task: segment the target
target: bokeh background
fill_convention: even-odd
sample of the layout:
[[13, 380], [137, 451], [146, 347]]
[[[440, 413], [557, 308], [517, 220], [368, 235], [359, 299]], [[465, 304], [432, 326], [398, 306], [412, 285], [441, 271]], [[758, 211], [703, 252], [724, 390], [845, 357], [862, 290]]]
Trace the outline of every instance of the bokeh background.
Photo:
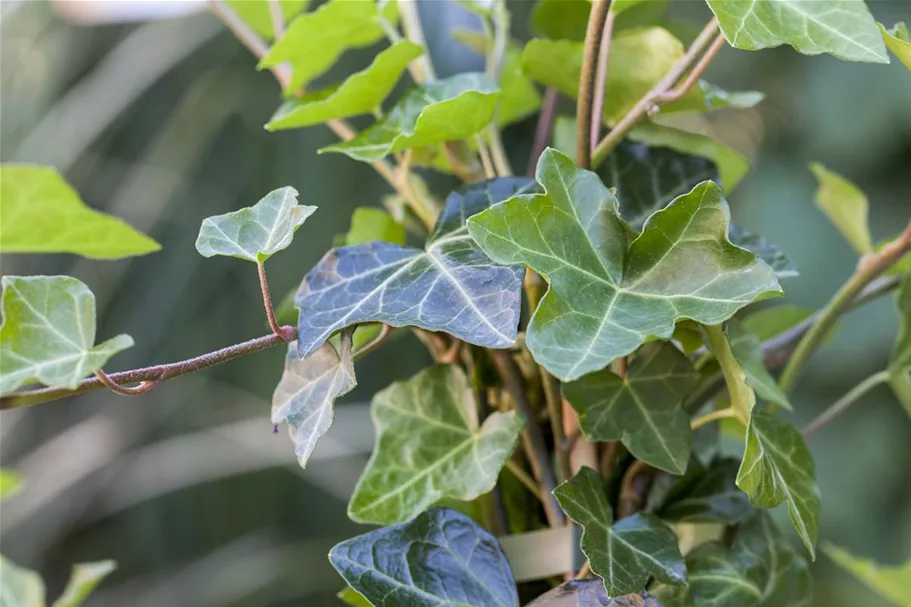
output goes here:
[[[255, 71], [255, 61], [199, 2], [99, 2], [2, 0], [0, 22], [1, 160], [55, 165], [91, 205], [121, 217], [163, 243], [162, 252], [128, 261], [89, 261], [66, 255], [4, 256], [3, 274], [71, 274], [89, 284], [99, 300], [99, 338], [129, 332], [138, 345], [113, 359], [109, 371], [180, 359], [266, 333], [256, 275], [249, 264], [226, 258], [202, 259], [193, 247], [201, 219], [255, 203], [266, 192], [286, 184], [298, 188], [303, 203], [320, 206], [289, 249], [268, 263], [274, 298], [289, 292], [346, 227], [356, 206], [378, 206], [389, 187], [366, 166], [341, 155], [315, 155], [334, 136], [322, 126], [270, 135], [262, 127], [279, 103], [279, 89], [269, 73]], [[344, 584], [324, 558], [332, 544], [365, 530], [347, 520], [344, 507], [373, 441], [365, 405], [374, 391], [411, 374], [427, 361], [422, 347], [408, 335], [358, 364], [359, 387], [337, 407], [337, 421], [306, 472], [299, 469], [284, 429], [274, 437], [269, 420], [270, 395], [281, 373], [283, 351], [268, 351], [173, 381], [135, 400], [101, 392], [0, 416], [0, 463], [24, 475], [27, 487], [0, 510], [3, 554], [45, 575], [51, 598], [61, 589], [73, 562], [113, 558], [120, 566], [89, 602], [89, 606], [337, 606], [334, 595]], [[911, 74], [895, 60], [888, 66], [846, 63], [830, 57], [804, 57], [787, 48], [751, 53], [725, 48], [707, 78], [728, 90], [757, 89], [768, 96], [755, 110], [713, 114], [711, 122], [691, 123], [731, 143], [754, 161], [754, 169], [729, 198], [736, 221], [747, 229], [764, 234], [788, 253], [803, 274], [784, 283], [789, 303], [819, 307], [852, 271], [856, 256], [811, 202], [816, 184], [806, 165], [817, 160], [857, 183], [871, 198], [871, 228], [877, 240], [895, 234], [911, 215]], [[821, 538], [888, 564], [911, 558], [911, 423], [887, 389], [877, 389], [810, 441], [824, 498]], [[815, 359], [794, 398], [797, 423], [804, 423], [863, 378], [884, 367], [897, 329], [893, 303], [886, 298], [844, 317], [837, 336]], [[473, 16], [451, 0], [423, 0], [420, 8], [439, 74], [481, 68], [481, 58], [449, 40], [446, 32], [455, 27], [478, 28]], [[886, 605], [821, 556], [815, 565], [818, 606]], [[505, 136], [514, 167], [525, 167], [534, 125], [533, 118], [507, 129]], [[704, 23], [709, 14], [702, 1], [671, 0], [671, 14], [686, 32]], [[905, 0], [868, 1], [879, 22], [911, 21], [911, 4]], [[323, 80], [330, 83], [366, 65], [376, 49], [349, 52]], [[531, 0], [511, 1], [515, 37], [527, 39]], [[448, 176], [431, 176], [430, 185], [441, 195], [456, 184]]]

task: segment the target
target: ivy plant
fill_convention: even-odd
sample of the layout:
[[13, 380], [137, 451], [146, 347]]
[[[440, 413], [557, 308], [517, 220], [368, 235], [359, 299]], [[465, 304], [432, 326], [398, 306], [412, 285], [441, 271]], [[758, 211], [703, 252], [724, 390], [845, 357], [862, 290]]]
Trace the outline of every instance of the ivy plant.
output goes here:
[[[128, 335], [97, 337], [91, 287], [67, 275], [2, 277], [2, 410], [32, 406], [104, 388], [137, 398], [164, 382], [271, 347], [287, 351], [272, 400], [272, 422], [289, 430], [288, 455], [305, 467], [323, 435], [332, 431], [334, 402], [356, 387], [358, 361], [379, 351], [393, 334], [415, 336], [435, 362], [412, 377], [393, 376], [371, 403], [377, 442], [347, 507], [352, 521], [382, 526], [334, 546], [328, 558], [341, 577], [339, 598], [350, 605], [492, 607], [598, 605], [765, 607], [810, 604], [812, 588], [808, 562], [816, 557], [822, 502], [807, 436], [820, 430], [875, 385], [887, 384], [911, 416], [911, 222], [877, 244], [868, 227], [868, 198], [859, 188], [818, 162], [808, 168], [820, 183], [815, 202], [860, 258], [856, 270], [818, 312], [767, 302], [783, 296], [799, 270], [773, 242], [730, 221], [738, 183], [750, 168], [744, 157], [716, 139], [666, 125], [666, 114], [741, 111], [763, 101], [762, 92], [728, 92], [702, 78], [714, 58], [727, 46], [752, 51], [786, 44], [801, 53], [875, 64], [910, 60], [908, 28], [875, 23], [863, 0], [706, 0], [712, 16], [688, 46], [679, 39], [660, 3], [540, 0], [534, 12], [532, 40], [515, 40], [506, 0], [460, 0], [483, 27], [452, 32], [454, 39], [485, 58], [485, 70], [437, 77], [414, 0], [329, 0], [315, 9], [291, 0], [212, 1], [212, 9], [276, 78], [276, 111], [262, 120], [267, 131], [328, 127], [340, 140], [320, 149], [371, 165], [395, 193], [386, 203], [357, 209], [349, 229], [313, 267], [300, 267], [301, 286], [274, 309], [265, 264], [289, 246], [299, 229], [314, 235], [320, 212], [289, 186], [277, 188], [253, 205], [203, 220], [195, 247], [203, 257], [231, 256], [255, 264], [270, 333], [187, 360], [108, 374], [103, 368], [133, 341]], [[6, 165], [0, 171], [4, 220], [0, 240], [3, 253], [69, 253], [100, 260], [152, 253], [160, 246], [116, 218], [94, 211], [52, 167]], [[898, 314], [894, 352], [886, 368], [860, 383], [802, 430], [786, 414], [803, 406], [793, 394], [803, 371], [849, 309], [894, 292]], [[882, 569], [826, 542], [822, 551], [896, 605], [907, 599], [908, 566]], [[536, 579], [510, 551], [517, 537], [546, 554], [553, 546], [529, 539], [549, 527], [578, 555], [552, 565], [567, 579]], [[2, 596], [29, 605], [44, 604], [38, 576], [3, 560]], [[537, 114], [538, 130], [523, 176], [503, 144], [503, 127]], [[324, 88], [309, 89], [350, 48], [379, 48], [370, 63]], [[102, 563], [79, 566], [60, 605], [75, 605], [113, 566]], [[464, 182], [448, 192], [429, 188], [422, 175], [442, 171]], [[768, 512], [784, 504], [799, 542], [792, 542]], [[738, 452], [719, 454], [717, 426], [723, 423]], [[372, 115], [373, 123], [357, 133], [346, 119]], [[556, 115], [560, 96], [577, 105], [575, 114]], [[3, 492], [18, 488], [17, 476], [3, 471]]]

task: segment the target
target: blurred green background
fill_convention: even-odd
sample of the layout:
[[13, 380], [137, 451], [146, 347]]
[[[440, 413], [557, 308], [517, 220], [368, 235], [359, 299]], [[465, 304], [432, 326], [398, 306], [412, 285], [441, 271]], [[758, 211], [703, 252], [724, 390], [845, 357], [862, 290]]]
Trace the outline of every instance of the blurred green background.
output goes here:
[[[162, 252], [132, 260], [105, 262], [60, 255], [2, 257], [3, 274], [70, 274], [86, 282], [98, 297], [100, 339], [126, 331], [138, 345], [114, 359], [108, 371], [176, 360], [267, 333], [255, 272], [242, 261], [197, 256], [194, 243], [201, 219], [252, 204], [273, 188], [291, 184], [300, 191], [302, 203], [320, 206], [289, 249], [268, 263], [274, 297], [290, 291], [328, 248], [356, 206], [377, 206], [390, 189], [368, 166], [339, 155], [315, 155], [334, 138], [324, 127], [270, 134], [261, 128], [279, 103], [279, 87], [217, 20], [192, 1], [142, 3], [3, 0], [0, 43], [1, 161], [55, 165], [91, 205], [119, 216], [163, 243]], [[17, 563], [42, 571], [55, 597], [74, 562], [112, 558], [121, 565], [87, 604], [95, 606], [332, 606], [343, 583], [324, 558], [332, 544], [365, 530], [347, 520], [344, 507], [372, 443], [366, 404], [374, 391], [411, 374], [427, 361], [423, 348], [408, 335], [358, 364], [359, 386], [337, 410], [337, 421], [306, 471], [299, 470], [284, 428], [274, 437], [269, 419], [270, 395], [281, 373], [283, 351], [269, 351], [173, 381], [133, 401], [103, 391], [0, 416], [0, 462], [25, 476], [26, 489], [1, 507], [2, 552]], [[857, 183], [871, 198], [871, 227], [877, 240], [895, 234], [911, 215], [911, 75], [895, 60], [888, 66], [845, 63], [827, 56], [806, 58], [787, 48], [751, 53], [725, 48], [707, 78], [728, 90], [757, 89], [768, 96], [755, 110], [719, 113], [700, 125], [753, 159], [754, 170], [729, 198], [736, 221], [746, 229], [764, 234], [789, 254], [804, 274], [784, 284], [789, 303], [821, 306], [852, 271], [856, 256], [811, 202], [816, 184], [806, 165], [815, 159]], [[887, 564], [911, 558], [911, 423], [886, 388], [876, 390], [811, 440], [823, 497], [822, 538]], [[885, 299], [846, 316], [835, 339], [817, 356], [794, 398], [797, 424], [804, 423], [867, 375], [884, 368], [897, 328], [893, 303]], [[448, 40], [447, 30], [478, 26], [472, 15], [450, 0], [424, 0], [420, 7], [439, 74], [481, 68], [481, 58]], [[821, 556], [815, 565], [818, 606], [885, 605]], [[525, 167], [535, 122], [533, 118], [507, 129], [505, 136], [514, 167]], [[145, 22], [89, 24], [123, 9], [125, 3], [160, 14], [177, 8], [193, 14]], [[911, 16], [908, 0], [869, 1], [874, 17], [888, 25]], [[670, 9], [673, 17], [696, 28], [709, 17], [704, 2], [675, 0]], [[347, 54], [323, 80], [330, 83], [367, 64], [376, 48]], [[511, 2], [515, 37], [526, 39], [532, 1]], [[456, 184], [446, 176], [428, 178], [440, 196]]]

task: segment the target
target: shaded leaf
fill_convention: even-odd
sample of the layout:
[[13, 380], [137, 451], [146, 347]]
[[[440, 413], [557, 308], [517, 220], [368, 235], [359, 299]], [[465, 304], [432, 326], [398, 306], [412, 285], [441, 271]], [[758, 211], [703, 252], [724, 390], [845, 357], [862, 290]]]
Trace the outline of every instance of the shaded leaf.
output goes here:
[[567, 40], [580, 42], [584, 41], [588, 21], [592, 6], [590, 0], [539, 0], [531, 14], [531, 28], [534, 35], [555, 40]]
[[[226, 2], [237, 14], [243, 20], [260, 36], [267, 41], [273, 40], [275, 36], [269, 5], [274, 0], [226, 0]], [[278, 0], [281, 8], [284, 21], [288, 22], [298, 14], [306, 10], [311, 0]]]
[[698, 84], [703, 94], [703, 102], [705, 109], [714, 109], [729, 108], [746, 109], [754, 107], [760, 103], [765, 97], [764, 93], [756, 91], [748, 91], [730, 92], [701, 79]]
[[453, 510], [433, 508], [408, 523], [375, 530], [336, 545], [329, 554], [329, 560], [349, 585], [377, 607], [396, 607], [403, 606], [518, 607], [519, 601], [510, 567], [496, 539], [466, 516]]
[[717, 17], [723, 34], [733, 47], [748, 50], [757, 50], [788, 44], [805, 55], [831, 54], [843, 60], [879, 63], [888, 63], [888, 57], [877, 26], [863, 0], [820, 0], [812, 2], [797, 0], [707, 0], [708, 5]]
[[779, 279], [795, 277], [799, 275], [795, 265], [778, 247], [763, 237], [743, 229], [732, 223], [729, 228], [728, 238], [733, 244], [750, 251], [757, 255], [771, 267]]
[[621, 441], [635, 457], [655, 467], [679, 474], [686, 469], [692, 443], [689, 415], [681, 407], [682, 399], [698, 384], [699, 376], [688, 359], [668, 342], [654, 342], [643, 345], [629, 366], [628, 377], [624, 379], [605, 369], [564, 385], [564, 395], [579, 415], [580, 427], [590, 441]]
[[662, 607], [660, 603], [646, 592], [618, 597], [611, 599], [607, 595], [603, 581], [599, 579], [583, 579], [565, 582], [528, 604], [527, 607]]
[[903, 22], [898, 22], [892, 28], [888, 30], [880, 23], [878, 26], [881, 32], [885, 44], [908, 69], [911, 70], [911, 34], [907, 25]]
[[662, 519], [671, 522], [706, 523], [719, 522], [728, 525], [737, 525], [747, 519], [754, 511], [746, 495], [734, 484], [740, 463], [732, 458], [718, 458], [707, 469], [697, 460], [691, 460], [685, 476], [680, 478], [669, 490], [656, 513]]
[[450, 195], [424, 251], [381, 242], [331, 250], [305, 277], [296, 298], [296, 306], [300, 309], [298, 342], [301, 356], [306, 357], [324, 343], [328, 337], [343, 327], [373, 321], [398, 326], [418, 326], [431, 331], [445, 331], [465, 341], [487, 347], [507, 347], [515, 341], [519, 318], [523, 269], [517, 266], [503, 267], [493, 263], [477, 246], [467, 232], [464, 220], [490, 205], [518, 193], [530, 191], [535, 187], [531, 180], [524, 178], [503, 178], [464, 186]]
[[900, 286], [895, 302], [899, 320], [899, 329], [897, 339], [892, 352], [889, 365], [889, 370], [894, 373], [905, 372], [911, 372], [911, 275], [904, 278]]
[[814, 314], [815, 310], [790, 304], [783, 304], [762, 309], [751, 313], [744, 317], [741, 322], [744, 329], [758, 337], [761, 342], [767, 341], [784, 333], [793, 328]]
[[74, 565], [71, 575], [62, 595], [54, 602], [52, 607], [79, 607], [102, 581], [107, 576], [116, 569], [117, 565], [114, 561], [107, 560], [97, 562], [85, 563]]
[[707, 181], [650, 217], [638, 238], [627, 244], [627, 228], [618, 215], [618, 201], [593, 173], [579, 169], [570, 158], [550, 148], [543, 153], [537, 167], [537, 180], [544, 186], [545, 194], [516, 196], [469, 219], [470, 235], [493, 260], [504, 264], [524, 263], [546, 278], [551, 285], [528, 325], [527, 344], [536, 360], [565, 382], [606, 366], [613, 359], [630, 353], [652, 336], [663, 339], [671, 338], [676, 320], [687, 318], [706, 324], [718, 324], [755, 299], [781, 293], [772, 269], [752, 254], [727, 242], [728, 207], [717, 185]]
[[825, 543], [822, 550], [839, 566], [850, 573], [860, 581], [868, 588], [897, 607], [907, 607], [909, 596], [908, 591], [911, 586], [911, 560], [906, 561], [903, 565], [895, 566], [886, 566], [879, 564], [872, 560], [855, 557], [845, 550], [829, 543]]
[[0, 393], [7, 394], [24, 384], [39, 382], [49, 386], [75, 389], [83, 378], [99, 369], [115, 354], [134, 345], [132, 338], [122, 334], [95, 346], [96, 319], [95, 314], [95, 299], [88, 287], [77, 279], [65, 276], [4, 276], [2, 280], [2, 311], [3, 323], [0, 329], [0, 362], [4, 372], [0, 376]]
[[121, 220], [88, 207], [74, 190], [54, 168], [45, 166], [0, 164], [0, 214], [4, 218], [0, 225], [0, 251], [7, 253], [72, 253], [95, 259], [114, 259], [147, 254], [161, 249], [160, 245]]
[[373, 607], [372, 603], [371, 603], [359, 593], [351, 587], [347, 587], [336, 595], [342, 602], [353, 607]]
[[608, 595], [615, 597], [642, 591], [650, 577], [671, 584], [686, 584], [686, 569], [677, 545], [677, 538], [673, 531], [658, 519], [648, 514], [634, 514], [613, 523], [613, 513], [604, 491], [602, 478], [593, 470], [584, 466], [573, 478], [559, 485], [553, 492], [565, 513], [584, 528], [581, 540], [582, 551], [588, 557], [593, 572], [603, 579]]
[[817, 206], [822, 210], [850, 244], [861, 255], [872, 252], [873, 247], [868, 225], [868, 201], [866, 195], [852, 183], [818, 163], [811, 163], [810, 169], [816, 177], [819, 183], [815, 199]]
[[0, 501], [13, 496], [21, 490], [22, 484], [21, 478], [17, 473], [12, 470], [6, 469], [0, 469]]
[[747, 382], [760, 398], [781, 406], [790, 411], [794, 410], [787, 396], [779, 387], [776, 380], [765, 368], [759, 337], [749, 332], [737, 321], [732, 319], [727, 325], [727, 330], [729, 342], [734, 355], [746, 375]]
[[44, 584], [40, 576], [36, 572], [20, 567], [0, 554], [0, 602], [3, 606], [28, 607], [45, 607], [45, 591]]
[[797, 532], [810, 554], [815, 558], [815, 545], [819, 524], [820, 498], [815, 479], [815, 465], [799, 431], [790, 423], [754, 409], [748, 425], [745, 451], [736, 482], [738, 486], [748, 494], [753, 505], [763, 508], [773, 508], [785, 501], [791, 519]]
[[376, 241], [404, 245], [406, 238], [405, 227], [384, 210], [366, 207], [359, 207], [354, 210], [351, 219], [351, 226], [344, 239], [344, 246], [354, 246]]

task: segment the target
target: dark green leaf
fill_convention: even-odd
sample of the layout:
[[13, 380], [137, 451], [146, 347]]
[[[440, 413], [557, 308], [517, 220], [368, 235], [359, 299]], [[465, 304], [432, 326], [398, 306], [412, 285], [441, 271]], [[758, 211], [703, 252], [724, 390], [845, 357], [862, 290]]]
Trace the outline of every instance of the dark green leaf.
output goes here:
[[115, 570], [117, 565], [113, 560], [101, 561], [74, 565], [71, 575], [62, 595], [54, 602], [52, 607], [78, 607], [83, 604], [88, 597], [103, 580], [108, 575]]
[[565, 582], [528, 604], [527, 607], [662, 607], [660, 603], [646, 592], [618, 597], [612, 599], [607, 596], [603, 581], [599, 579], [583, 579]]
[[816, 177], [819, 183], [815, 199], [817, 206], [822, 210], [850, 244], [861, 255], [872, 252], [873, 247], [868, 224], [868, 201], [866, 195], [852, 183], [818, 163], [811, 163], [810, 169]]
[[689, 416], [681, 407], [682, 400], [697, 384], [699, 376], [688, 359], [668, 342], [653, 342], [643, 346], [630, 364], [628, 376], [625, 380], [605, 369], [564, 385], [564, 395], [579, 415], [581, 429], [588, 439], [594, 441], [620, 441], [639, 459], [655, 467], [679, 474], [685, 471], [690, 454], [692, 439]]
[[903, 22], [899, 22], [894, 25], [892, 29], [888, 30], [880, 23], [879, 27], [886, 45], [910, 71], [911, 69], [911, 34], [907, 25]]
[[756, 254], [772, 268], [779, 279], [795, 277], [799, 275], [796, 267], [790, 259], [776, 246], [763, 237], [749, 232], [732, 223], [730, 226], [728, 236], [731, 243], [748, 250]]
[[405, 245], [406, 235], [404, 226], [383, 210], [366, 207], [358, 207], [352, 214], [350, 229], [346, 235], [344, 245], [353, 246], [379, 241], [401, 245]]
[[328, 337], [343, 327], [366, 322], [381, 322], [395, 326], [414, 325], [433, 331], [446, 331], [465, 341], [487, 347], [507, 347], [515, 341], [519, 318], [523, 269], [517, 266], [505, 267], [494, 264], [474, 243], [465, 226], [465, 219], [493, 204], [515, 194], [533, 190], [535, 184], [527, 178], [503, 178], [469, 185], [452, 192], [424, 251], [386, 243], [375, 243], [331, 250], [304, 278], [295, 305], [300, 309], [298, 342], [301, 356], [308, 356], [323, 344]]
[[706, 469], [696, 460], [691, 460], [685, 476], [680, 478], [676, 484], [670, 488], [666, 497], [655, 513], [663, 519], [672, 522], [704, 523], [718, 522], [730, 525], [740, 524], [754, 511], [745, 494], [737, 488], [735, 481], [739, 465], [737, 460], [730, 458], [717, 459]]
[[779, 387], [774, 377], [766, 370], [761, 349], [761, 343], [759, 337], [749, 332], [737, 321], [732, 319], [727, 325], [727, 331], [730, 345], [735, 357], [745, 372], [747, 381], [759, 397], [791, 411], [793, 408], [787, 396]]
[[593, 470], [584, 466], [573, 478], [561, 484], [553, 492], [565, 513], [584, 528], [581, 543], [582, 551], [588, 557], [593, 572], [603, 579], [609, 596], [615, 597], [642, 591], [650, 577], [671, 584], [686, 584], [686, 569], [677, 545], [677, 538], [673, 531], [658, 519], [646, 514], [634, 514], [613, 523], [613, 512], [604, 492], [601, 477]]
[[408, 523], [375, 530], [337, 545], [330, 552], [329, 559], [348, 584], [377, 607], [518, 607], [519, 601], [510, 567], [496, 539], [466, 516], [453, 510], [433, 508]]
[[831, 544], [825, 544], [822, 549], [832, 560], [842, 568], [849, 572], [871, 590], [897, 607], [907, 607], [911, 582], [911, 560], [906, 561], [903, 565], [895, 566], [886, 566], [870, 560], [855, 557], [845, 550]]
[[547, 193], [514, 197], [468, 220], [470, 234], [493, 260], [505, 264], [524, 263], [548, 279], [550, 287], [529, 323], [526, 342], [536, 360], [561, 379], [569, 381], [606, 366], [613, 359], [630, 353], [652, 336], [670, 339], [677, 319], [689, 318], [705, 324], [718, 324], [752, 301], [781, 293], [773, 271], [756, 256], [727, 242], [728, 207], [716, 183], [704, 182], [651, 217], [637, 238], [627, 245], [627, 228], [618, 215], [618, 201], [593, 173], [579, 169], [569, 157], [548, 148], [538, 163], [537, 178]]
[[[269, 4], [276, 0], [226, 0], [227, 3], [237, 14], [245, 22], [260, 36], [269, 42], [275, 38], [275, 34], [271, 16]], [[278, 0], [282, 13], [284, 21], [288, 22], [298, 14], [306, 10], [309, 4], [309, 0]]]

